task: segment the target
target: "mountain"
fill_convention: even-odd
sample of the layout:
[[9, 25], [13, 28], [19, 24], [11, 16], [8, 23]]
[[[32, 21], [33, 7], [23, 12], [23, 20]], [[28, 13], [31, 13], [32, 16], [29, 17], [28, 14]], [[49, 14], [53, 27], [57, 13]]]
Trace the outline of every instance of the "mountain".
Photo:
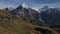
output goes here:
[[[17, 15], [23, 18], [25, 18], [25, 19], [29, 19], [30, 22], [32, 22], [35, 21], [36, 22], [36, 24], [40, 24], [40, 20], [39, 20], [39, 12], [29, 7], [28, 7], [28, 5], [24, 3], [19, 6], [17, 8], [9, 12], [10, 13], [14, 15]], [[35, 24], [35, 23], [34, 24]]]
[[39, 9], [39, 11], [45, 11], [49, 9], [49, 7], [47, 6], [42, 7], [44, 8]]
[[49, 8], [45, 7], [43, 10], [43, 7], [41, 11], [40, 9], [40, 13], [41, 19], [45, 22], [42, 24], [50, 26], [53, 25], [60, 25], [60, 17], [59, 19], [60, 15], [60, 10], [56, 8]]
[[[28, 6], [28, 5], [24, 3], [22, 4], [15, 9], [11, 11], [8, 12], [12, 14], [12, 15], [16, 15], [21, 17], [29, 21], [30, 21], [32, 24], [39, 25], [46, 25], [51, 26], [56, 25], [60, 25], [60, 23], [58, 22], [60, 22], [59, 18], [60, 20], [59, 16], [60, 18], [59, 12], [60, 14], [60, 10], [56, 8], [49, 8], [48, 6], [44, 6], [44, 7], [40, 9], [40, 13], [37, 11], [29, 7]], [[36, 22], [34, 23], [33, 24], [32, 22]]]

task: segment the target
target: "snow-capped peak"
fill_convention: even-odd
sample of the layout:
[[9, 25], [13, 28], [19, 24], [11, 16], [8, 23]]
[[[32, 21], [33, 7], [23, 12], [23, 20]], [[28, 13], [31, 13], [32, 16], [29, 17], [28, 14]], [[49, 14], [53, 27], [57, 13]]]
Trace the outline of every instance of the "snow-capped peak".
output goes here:
[[25, 3], [24, 3], [21, 5], [25, 8], [28, 8], [28, 5]]

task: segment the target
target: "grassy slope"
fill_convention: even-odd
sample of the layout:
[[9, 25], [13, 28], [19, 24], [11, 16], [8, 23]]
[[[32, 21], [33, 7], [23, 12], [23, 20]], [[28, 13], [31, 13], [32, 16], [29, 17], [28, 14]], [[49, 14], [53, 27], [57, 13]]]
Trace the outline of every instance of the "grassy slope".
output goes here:
[[[53, 32], [54, 34], [57, 34], [57, 32], [54, 30], [46, 26], [37, 26], [37, 25], [32, 25], [29, 21], [26, 21], [21, 18], [17, 19], [14, 18], [14, 20], [13, 21], [9, 21], [9, 19], [6, 18], [6, 19], [0, 19], [0, 34], [32, 34], [32, 33], [38, 33], [34, 30], [34, 28], [42, 28], [42, 29], [47, 29]], [[10, 18], [10, 14], [4, 12], [2, 12], [2, 10], [0, 10], [0, 14], [1, 16], [0, 17], [2, 16], [3, 17], [5, 18], [6, 17]], [[7, 19], [7, 20], [6, 20]]]
[[[10, 33], [10, 34], [26, 34], [25, 32], [26, 32], [26, 30], [23, 30], [29, 26], [25, 25], [26, 24], [22, 19], [19, 19], [19, 20], [14, 20], [11, 22], [6, 18], [6, 19], [4, 19], [6, 17], [10, 18], [10, 15], [4, 12], [3, 12], [0, 10], [0, 15], [1, 15], [1, 17], [4, 17], [4, 18], [0, 19], [0, 34]], [[7, 19], [7, 20], [6, 20]], [[24, 23], [25, 23], [25, 24]], [[27, 27], [26, 26], [27, 26]]]

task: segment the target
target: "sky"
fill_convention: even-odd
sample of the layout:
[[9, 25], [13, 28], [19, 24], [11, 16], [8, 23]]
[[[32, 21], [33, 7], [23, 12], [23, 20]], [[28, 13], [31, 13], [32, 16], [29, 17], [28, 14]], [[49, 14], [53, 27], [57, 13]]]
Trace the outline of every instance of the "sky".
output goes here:
[[7, 7], [11, 7], [15, 8], [22, 4], [23, 3], [25, 3], [30, 7], [38, 9], [41, 8], [46, 5], [50, 7], [55, 7], [59, 8], [60, 6], [60, 0], [0, 0], [0, 9], [6, 8]]

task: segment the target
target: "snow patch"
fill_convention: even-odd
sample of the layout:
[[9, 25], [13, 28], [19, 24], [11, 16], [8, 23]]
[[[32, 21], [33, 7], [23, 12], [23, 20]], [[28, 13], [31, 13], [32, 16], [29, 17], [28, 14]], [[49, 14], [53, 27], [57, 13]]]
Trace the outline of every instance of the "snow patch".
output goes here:
[[24, 3], [21, 5], [25, 8], [28, 8], [28, 5], [25, 3]]

